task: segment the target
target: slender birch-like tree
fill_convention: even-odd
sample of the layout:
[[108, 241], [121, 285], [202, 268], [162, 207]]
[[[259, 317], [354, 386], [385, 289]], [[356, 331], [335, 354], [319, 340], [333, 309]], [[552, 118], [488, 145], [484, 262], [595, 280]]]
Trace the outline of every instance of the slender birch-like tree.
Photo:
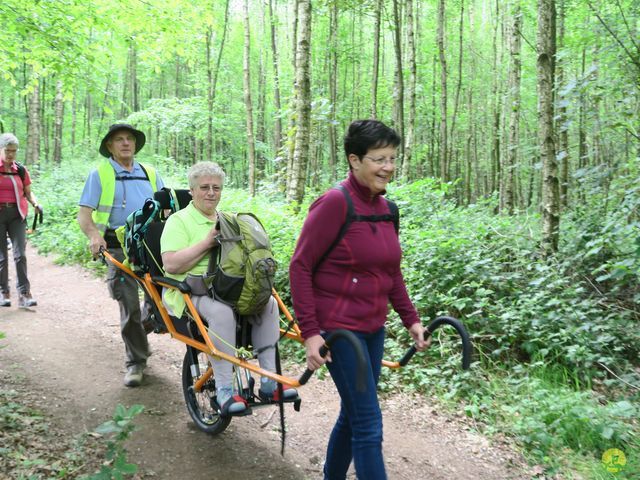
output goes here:
[[244, 50], [243, 73], [244, 95], [244, 100], [246, 112], [246, 129], [248, 166], [249, 174], [249, 190], [250, 196], [255, 196], [256, 176], [256, 165], [255, 144], [253, 118], [253, 111], [251, 89], [251, 75], [250, 68], [251, 64], [250, 51], [250, 28], [248, 0], [244, 0]]
[[295, 145], [292, 164], [289, 175], [287, 194], [287, 199], [298, 204], [303, 200], [305, 191], [306, 172], [310, 148], [309, 144], [311, 116], [310, 70], [311, 40], [311, 0], [298, 0], [298, 28], [296, 56], [296, 122]]
[[538, 111], [538, 136], [541, 162], [542, 166], [542, 247], [543, 255], [548, 256], [558, 251], [560, 213], [559, 184], [555, 145], [554, 116], [554, 93], [555, 71], [556, 37], [556, 17], [555, 0], [538, 0], [537, 57]]

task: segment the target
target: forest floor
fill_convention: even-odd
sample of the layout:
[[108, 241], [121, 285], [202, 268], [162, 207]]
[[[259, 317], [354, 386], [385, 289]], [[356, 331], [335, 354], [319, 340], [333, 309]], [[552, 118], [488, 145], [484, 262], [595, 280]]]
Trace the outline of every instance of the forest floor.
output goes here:
[[[7, 335], [0, 342], [0, 479], [54, 478], [57, 472], [71, 470], [66, 479], [97, 471], [104, 460], [105, 439], [91, 433], [97, 426], [111, 419], [116, 405], [144, 404], [146, 410], [133, 421], [137, 428], [126, 444], [129, 460], [139, 466], [135, 479], [269, 479], [320, 479], [327, 439], [340, 405], [331, 380], [313, 380], [300, 389], [302, 408], [299, 413], [286, 405], [287, 434], [285, 456], [280, 455], [279, 417], [275, 406], [255, 410], [251, 416], [234, 419], [224, 434], [212, 438], [196, 429], [187, 412], [182, 396], [180, 376], [184, 345], [166, 335], [150, 334], [152, 353], [141, 388], [124, 387], [123, 343], [120, 339], [117, 303], [110, 299], [104, 282], [81, 268], [55, 265], [51, 258], [39, 256], [30, 248], [28, 254], [32, 292], [40, 305], [31, 309], [18, 309], [14, 290], [11, 308], [0, 308], [0, 331]], [[384, 455], [390, 480], [428, 479], [497, 480], [542, 478], [539, 468], [529, 466], [508, 439], [481, 436], [466, 417], [442, 414], [435, 399], [395, 394], [382, 398], [384, 421]], [[285, 372], [296, 377], [302, 372], [301, 366], [285, 364]]]

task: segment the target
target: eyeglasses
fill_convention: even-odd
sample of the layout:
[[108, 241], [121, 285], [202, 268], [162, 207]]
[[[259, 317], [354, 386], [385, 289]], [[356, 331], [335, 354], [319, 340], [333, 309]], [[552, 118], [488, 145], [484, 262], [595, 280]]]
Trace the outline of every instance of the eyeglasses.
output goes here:
[[20, 150], [17, 148], [13, 149], [7, 148], [4, 149], [4, 150], [6, 154], [15, 154]]
[[208, 185], [204, 184], [206, 185], [201, 185], [198, 187], [199, 191], [206, 194], [207, 193], [211, 191], [215, 194], [219, 194], [220, 193], [222, 189], [220, 186], [216, 185]]
[[363, 158], [367, 158], [369, 159], [375, 164], [379, 166], [387, 165], [387, 164], [391, 166], [395, 166], [396, 161], [395, 157], [384, 158], [386, 157], [374, 158], [373, 157], [366, 155], [365, 154]]

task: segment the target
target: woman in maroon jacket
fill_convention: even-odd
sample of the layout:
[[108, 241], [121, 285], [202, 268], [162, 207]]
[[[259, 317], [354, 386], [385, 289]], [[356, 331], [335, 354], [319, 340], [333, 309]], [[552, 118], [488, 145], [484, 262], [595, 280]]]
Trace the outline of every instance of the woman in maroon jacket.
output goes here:
[[[329, 440], [324, 471], [324, 479], [344, 479], [353, 459], [358, 478], [369, 480], [386, 479], [382, 450], [382, 419], [376, 389], [381, 367], [386, 321], [390, 302], [421, 351], [428, 346], [418, 314], [408, 295], [400, 267], [401, 249], [388, 203], [383, 196], [387, 184], [393, 176], [400, 137], [394, 130], [375, 120], [359, 120], [351, 123], [344, 140], [344, 147], [350, 169], [348, 178], [340, 184], [343, 191], [332, 188], [312, 204], [300, 235], [290, 266], [290, 278], [294, 309], [305, 341], [308, 368], [314, 370], [326, 362], [318, 353], [324, 342], [323, 336], [337, 329], [351, 330], [360, 341], [367, 356], [368, 367], [366, 392], [356, 390], [356, 363], [353, 348], [344, 340], [336, 340], [326, 360], [328, 368], [341, 397], [341, 410]], [[348, 210], [347, 195], [351, 200], [355, 215], [344, 235], [335, 243], [346, 220]]]

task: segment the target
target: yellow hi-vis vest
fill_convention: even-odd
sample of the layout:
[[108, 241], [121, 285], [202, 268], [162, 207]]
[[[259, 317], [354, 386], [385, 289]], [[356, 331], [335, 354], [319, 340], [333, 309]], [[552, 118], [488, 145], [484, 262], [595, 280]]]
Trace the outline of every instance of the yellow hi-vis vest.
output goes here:
[[[115, 185], [116, 177], [115, 170], [108, 159], [100, 164], [97, 170], [99, 177], [102, 190], [98, 206], [92, 213], [92, 218], [97, 228], [103, 236], [108, 227], [108, 223], [115, 197]], [[138, 162], [147, 176], [153, 191], [157, 191], [157, 176], [154, 168]]]

